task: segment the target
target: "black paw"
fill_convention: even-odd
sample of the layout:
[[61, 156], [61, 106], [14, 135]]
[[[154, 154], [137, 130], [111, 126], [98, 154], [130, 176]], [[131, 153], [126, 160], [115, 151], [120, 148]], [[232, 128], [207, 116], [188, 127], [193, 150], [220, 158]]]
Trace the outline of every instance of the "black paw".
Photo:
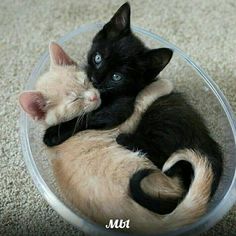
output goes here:
[[54, 128], [55, 127], [51, 127], [47, 129], [44, 135], [43, 140], [44, 144], [50, 147], [61, 144], [64, 140], [62, 136], [58, 133], [58, 129]]
[[132, 150], [132, 151], [136, 149], [136, 146], [135, 148], [132, 138], [133, 137], [129, 134], [121, 134], [117, 136], [116, 141], [119, 145], [124, 146], [126, 149], [131, 150]]

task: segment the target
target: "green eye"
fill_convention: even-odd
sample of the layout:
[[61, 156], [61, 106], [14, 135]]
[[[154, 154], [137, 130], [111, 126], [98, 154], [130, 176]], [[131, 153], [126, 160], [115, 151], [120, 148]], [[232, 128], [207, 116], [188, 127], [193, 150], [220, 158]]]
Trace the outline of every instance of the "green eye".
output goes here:
[[119, 73], [114, 73], [112, 77], [112, 80], [117, 81], [121, 81], [119, 80], [123, 79], [123, 76]]

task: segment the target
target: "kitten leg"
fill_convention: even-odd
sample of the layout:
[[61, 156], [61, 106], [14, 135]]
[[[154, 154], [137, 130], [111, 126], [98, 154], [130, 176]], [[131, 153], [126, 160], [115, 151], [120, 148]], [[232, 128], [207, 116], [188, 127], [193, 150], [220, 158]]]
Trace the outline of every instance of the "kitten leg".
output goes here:
[[[142, 90], [138, 95], [135, 102], [135, 108], [133, 113], [125, 122], [120, 125], [119, 129], [121, 133], [116, 139], [117, 143], [125, 147], [130, 150], [138, 151], [142, 151], [145, 152], [143, 137], [136, 132], [135, 131], [137, 128], [141, 119], [143, 114], [145, 113], [148, 108], [154, 101], [163, 96], [171, 93], [173, 89], [173, 84], [168, 80], [162, 79], [160, 79], [152, 83]], [[135, 132], [135, 136], [131, 134]]]
[[[181, 181], [178, 177], [174, 177], [172, 178], [168, 176], [163, 173], [160, 174], [159, 171], [155, 171], [149, 175], [142, 180], [140, 184], [144, 192], [153, 197], [158, 197], [164, 199], [171, 199], [180, 198], [182, 197], [184, 192], [183, 190], [183, 186]], [[159, 186], [156, 189], [155, 186]]]
[[43, 138], [43, 142], [49, 147], [61, 144], [62, 143], [70, 137], [72, 136], [74, 132], [78, 132], [78, 127], [76, 126], [78, 117], [72, 120], [67, 122], [62, 123], [59, 125], [49, 127], [46, 131]]
[[[134, 99], [133, 97], [124, 97], [117, 99], [110, 104], [106, 106], [100, 108], [92, 112], [86, 118], [79, 120], [81, 121], [77, 123], [78, 117], [66, 122], [64, 122], [59, 125], [48, 128], [45, 133], [43, 141], [48, 146], [53, 146], [58, 145], [62, 143], [73, 135], [77, 133], [86, 129], [99, 129], [97, 130], [111, 129], [117, 126], [123, 122], [131, 115], [133, 111], [133, 107]], [[128, 106], [124, 106], [125, 103]]]
[[159, 214], [168, 214], [172, 212], [183, 198], [186, 193], [182, 186], [181, 181], [177, 178], [171, 178], [167, 176], [159, 169], [155, 170], [151, 169], [141, 169], [132, 176], [130, 180], [130, 192], [133, 199], [138, 203], [151, 211], [155, 212]]
[[159, 79], [159, 80], [153, 82], [149, 85], [144, 88], [138, 95], [136, 98], [135, 102], [134, 111], [130, 117], [123, 123], [119, 126], [120, 133], [133, 133], [136, 129], [141, 119], [143, 114], [144, 114], [151, 104], [159, 98], [166, 95], [170, 94], [173, 90], [173, 85], [171, 81], [163, 79]]
[[129, 150], [134, 151], [142, 151], [140, 152], [145, 151], [142, 148], [141, 142], [140, 144], [138, 141], [138, 139], [131, 134], [121, 133], [123, 134], [119, 134], [116, 139], [116, 142], [120, 145], [124, 147]]

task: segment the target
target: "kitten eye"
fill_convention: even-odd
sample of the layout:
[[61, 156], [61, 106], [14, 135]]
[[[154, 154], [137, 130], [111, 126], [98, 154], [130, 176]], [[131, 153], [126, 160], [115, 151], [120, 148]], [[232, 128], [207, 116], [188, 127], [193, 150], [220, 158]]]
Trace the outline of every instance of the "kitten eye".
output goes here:
[[123, 75], [122, 75], [119, 73], [114, 73], [112, 77], [112, 80], [117, 81], [119, 81], [123, 79]]
[[71, 91], [70, 92], [66, 92], [66, 96], [73, 98], [77, 96], [75, 92]]
[[79, 99], [83, 99], [85, 97], [82, 95], [78, 95], [74, 100], [74, 101]]
[[101, 63], [102, 62], [102, 58], [101, 54], [97, 52], [95, 56], [94, 57], [94, 63], [97, 65]]

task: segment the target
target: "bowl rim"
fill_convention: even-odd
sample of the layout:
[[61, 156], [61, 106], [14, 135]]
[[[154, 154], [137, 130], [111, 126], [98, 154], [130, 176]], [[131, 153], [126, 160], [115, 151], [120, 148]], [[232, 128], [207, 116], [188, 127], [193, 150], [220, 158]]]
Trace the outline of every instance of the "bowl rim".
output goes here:
[[[20, 119], [20, 130], [20, 135], [23, 157], [34, 183], [42, 195], [53, 209], [66, 220], [84, 232], [94, 235], [115, 235], [120, 236], [131, 235], [127, 233], [115, 232], [111, 230], [107, 230], [103, 227], [95, 223], [91, 222], [83, 217], [76, 214], [55, 195], [43, 179], [39, 171], [33, 158], [30, 146], [28, 134], [28, 119], [25, 113], [21, 110]], [[167, 236], [180, 235], [198, 234], [210, 228], [220, 220], [229, 210], [233, 205], [236, 200], [236, 169], [231, 184], [231, 185], [217, 206], [201, 218], [197, 222], [166, 233], [157, 234], [149, 234], [152, 235]], [[132, 30], [136, 33], [141, 34], [158, 41], [165, 46], [170, 48], [184, 60], [200, 75], [219, 101], [227, 117], [234, 139], [234, 145], [236, 149], [236, 121], [232, 110], [226, 98], [212, 79], [207, 75], [205, 71], [192, 61], [190, 57], [177, 47], [160, 36], [149, 31], [136, 26], [132, 26]], [[102, 27], [105, 23], [90, 23], [82, 25], [58, 40], [58, 43], [62, 45], [68, 40], [82, 33], [97, 30]], [[25, 89], [31, 89], [33, 80], [35, 79], [46, 62], [49, 54], [46, 51], [39, 59], [29, 77], [26, 84]], [[137, 234], [141, 236], [143, 234]]]

